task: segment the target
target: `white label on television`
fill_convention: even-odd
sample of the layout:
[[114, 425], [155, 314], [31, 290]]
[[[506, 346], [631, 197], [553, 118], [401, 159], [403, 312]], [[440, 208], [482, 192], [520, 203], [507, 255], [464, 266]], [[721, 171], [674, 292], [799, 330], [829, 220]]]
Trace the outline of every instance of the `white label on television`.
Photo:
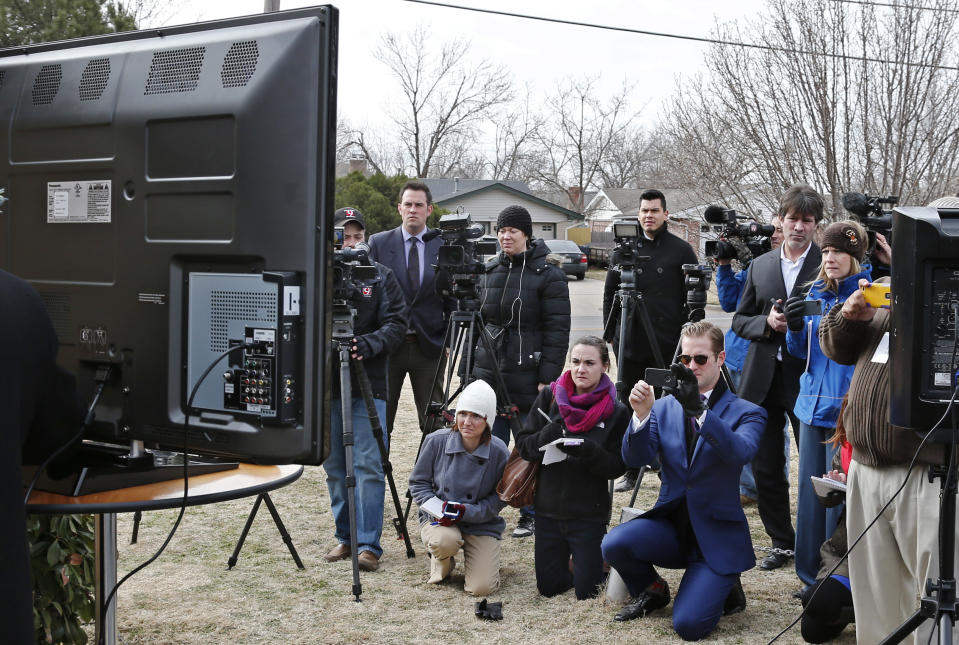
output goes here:
[[111, 223], [111, 180], [96, 180], [89, 181], [47, 182], [47, 223]]
[[300, 290], [299, 286], [284, 286], [283, 315], [288, 316], [296, 316], [300, 315]]
[[275, 342], [275, 330], [263, 329], [254, 329], [253, 342]]

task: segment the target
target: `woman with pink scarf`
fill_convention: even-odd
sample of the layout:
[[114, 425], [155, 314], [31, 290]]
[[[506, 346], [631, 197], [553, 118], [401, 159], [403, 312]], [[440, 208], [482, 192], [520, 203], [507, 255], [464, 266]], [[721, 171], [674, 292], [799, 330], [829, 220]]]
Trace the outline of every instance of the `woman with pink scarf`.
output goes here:
[[630, 417], [628, 409], [617, 400], [614, 384], [606, 373], [610, 364], [608, 348], [603, 340], [593, 335], [577, 339], [570, 353], [570, 367], [557, 380], [541, 390], [528, 415], [522, 431], [516, 438], [517, 449], [525, 459], [541, 463], [536, 490], [535, 572], [539, 594], [550, 597], [574, 588], [578, 600], [595, 597], [604, 576], [601, 542], [606, 532], [610, 507], [608, 480], [618, 478], [625, 470], [619, 448]]

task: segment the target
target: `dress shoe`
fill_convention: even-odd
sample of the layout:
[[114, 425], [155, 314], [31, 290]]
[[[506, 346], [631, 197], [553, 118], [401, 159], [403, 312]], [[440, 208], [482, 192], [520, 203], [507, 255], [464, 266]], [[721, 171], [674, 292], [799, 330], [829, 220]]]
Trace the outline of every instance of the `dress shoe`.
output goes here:
[[779, 568], [786, 564], [789, 560], [789, 556], [776, 553], [771, 553], [761, 561], [759, 567], [764, 570], [774, 570]]
[[633, 598], [614, 616], [614, 620], [620, 622], [627, 621], [642, 617], [655, 610], [665, 607], [671, 601], [667, 582], [661, 578], [649, 586], [635, 598]]
[[346, 559], [351, 556], [351, 550], [349, 545], [345, 544], [339, 544], [335, 547], [324, 556], [324, 560], [328, 562], [334, 562]]
[[756, 499], [749, 497], [745, 495], [741, 494], [740, 497], [741, 505], [746, 506], [756, 504]]
[[358, 565], [361, 570], [372, 572], [378, 570], [379, 566], [379, 558], [369, 550], [363, 550], [358, 557]]
[[735, 614], [745, 610], [746, 606], [746, 599], [742, 585], [741, 580], [737, 577], [736, 583], [725, 600], [723, 611], [724, 616]]

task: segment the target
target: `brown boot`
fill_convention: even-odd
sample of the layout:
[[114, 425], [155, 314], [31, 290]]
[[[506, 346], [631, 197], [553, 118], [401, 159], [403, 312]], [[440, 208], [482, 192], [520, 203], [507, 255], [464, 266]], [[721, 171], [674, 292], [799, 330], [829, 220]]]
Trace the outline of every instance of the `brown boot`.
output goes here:
[[324, 556], [324, 560], [328, 562], [334, 562], [350, 558], [351, 554], [350, 546], [346, 544], [339, 544], [335, 547]]
[[363, 550], [358, 557], [358, 565], [361, 570], [372, 572], [378, 570], [379, 566], [379, 558], [369, 550]]

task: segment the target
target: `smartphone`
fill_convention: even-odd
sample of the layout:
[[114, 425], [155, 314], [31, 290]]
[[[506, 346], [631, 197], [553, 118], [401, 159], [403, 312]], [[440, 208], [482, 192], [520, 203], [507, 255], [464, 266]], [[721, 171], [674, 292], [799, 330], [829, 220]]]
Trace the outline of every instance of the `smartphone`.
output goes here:
[[333, 241], [335, 249], [341, 249], [343, 245], [344, 239], [344, 227], [334, 227], [334, 239]]
[[867, 303], [874, 308], [886, 307], [890, 306], [891, 299], [890, 284], [879, 284], [873, 283], [861, 289]]
[[783, 305], [778, 298], [772, 297], [770, 300], [773, 309], [778, 313], [783, 313]]
[[675, 388], [677, 385], [677, 379], [669, 369], [646, 368], [645, 372], [644, 379], [647, 384], [654, 387], [670, 387]]
[[804, 301], [803, 303], [802, 316], [813, 316], [822, 315], [822, 300], [816, 299], [818, 300]]

